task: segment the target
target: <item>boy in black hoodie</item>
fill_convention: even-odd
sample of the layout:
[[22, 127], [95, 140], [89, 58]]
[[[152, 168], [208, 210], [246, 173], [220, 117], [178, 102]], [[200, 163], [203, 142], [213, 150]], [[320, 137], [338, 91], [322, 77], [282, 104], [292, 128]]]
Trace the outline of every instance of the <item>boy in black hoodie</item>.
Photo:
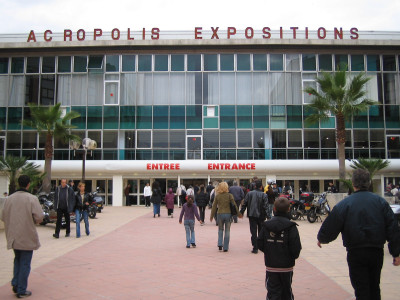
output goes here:
[[267, 299], [279, 300], [294, 299], [291, 286], [295, 261], [299, 256], [301, 249], [301, 245], [299, 233], [297, 229], [297, 224], [291, 221], [289, 214], [290, 204], [287, 198], [280, 197], [275, 200], [274, 207], [274, 217], [263, 224], [262, 228], [257, 241], [259, 250], [263, 251], [266, 269], [266, 277]]

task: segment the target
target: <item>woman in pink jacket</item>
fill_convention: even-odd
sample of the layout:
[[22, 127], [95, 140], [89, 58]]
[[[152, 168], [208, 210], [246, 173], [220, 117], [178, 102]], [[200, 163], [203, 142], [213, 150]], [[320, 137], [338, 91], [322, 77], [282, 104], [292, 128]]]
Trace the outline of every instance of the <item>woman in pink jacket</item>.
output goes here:
[[172, 188], [169, 188], [168, 192], [165, 196], [164, 201], [166, 203], [166, 207], [168, 210], [168, 217], [169, 215], [172, 219], [173, 218], [174, 202], [175, 195], [172, 190]]

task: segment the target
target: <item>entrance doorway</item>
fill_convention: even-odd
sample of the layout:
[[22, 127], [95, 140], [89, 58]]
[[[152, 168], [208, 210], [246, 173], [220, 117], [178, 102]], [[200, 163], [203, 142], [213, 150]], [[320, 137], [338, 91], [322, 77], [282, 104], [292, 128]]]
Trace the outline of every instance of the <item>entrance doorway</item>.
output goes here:
[[202, 136], [200, 135], [187, 135], [186, 138], [186, 150], [187, 148], [186, 155], [186, 159], [189, 160], [201, 160], [202, 158]]
[[203, 184], [206, 187], [208, 183], [207, 180], [208, 179], [182, 179], [181, 182], [181, 184], [185, 185], [186, 188], [189, 188], [189, 186], [196, 187], [194, 186], [199, 186]]

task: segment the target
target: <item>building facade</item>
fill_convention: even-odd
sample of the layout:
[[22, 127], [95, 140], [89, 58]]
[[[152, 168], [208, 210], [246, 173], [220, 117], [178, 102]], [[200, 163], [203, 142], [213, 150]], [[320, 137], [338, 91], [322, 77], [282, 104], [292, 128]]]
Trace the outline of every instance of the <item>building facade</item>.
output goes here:
[[[235, 179], [246, 185], [252, 176], [277, 179], [279, 183], [290, 180], [296, 190], [306, 184], [317, 192], [325, 190], [329, 181], [337, 179], [338, 170], [334, 115], [325, 122], [308, 126], [303, 122], [309, 113], [306, 107], [312, 97], [303, 91], [307, 86], [317, 88], [315, 79], [323, 72], [334, 72], [340, 67], [346, 66], [351, 76], [364, 71], [371, 79], [367, 85], [367, 97], [377, 102], [364, 114], [355, 117], [346, 124], [346, 157], [349, 161], [360, 157], [390, 159], [391, 165], [377, 177], [381, 188], [389, 182], [399, 183], [400, 175], [400, 95], [399, 91], [400, 49], [400, 32], [360, 32], [354, 28], [347, 32], [340, 29], [311, 31], [299, 30], [237, 30], [231, 27], [224, 31], [196, 29], [192, 32], [163, 32], [156, 28], [137, 32], [114, 30], [108, 33], [96, 28], [93, 32], [66, 30], [58, 35], [49, 30], [39, 35], [32, 31], [25, 35], [0, 35], [0, 151], [2, 155], [8, 154], [25, 157], [44, 165], [44, 138], [31, 129], [21, 127], [21, 120], [29, 118], [28, 103], [47, 105], [61, 104], [64, 110], [80, 112], [80, 117], [71, 122], [77, 127], [71, 132], [83, 138], [88, 137], [97, 142], [97, 148], [87, 154], [86, 177], [92, 186], [101, 186], [109, 204], [123, 205], [122, 189], [129, 182], [132, 186], [132, 204], [143, 204], [142, 194], [145, 182], [160, 181], [164, 189], [182, 184], [204, 184], [213, 180]], [[59, 140], [54, 140], [53, 177], [55, 181], [62, 177], [80, 180], [82, 155]]]

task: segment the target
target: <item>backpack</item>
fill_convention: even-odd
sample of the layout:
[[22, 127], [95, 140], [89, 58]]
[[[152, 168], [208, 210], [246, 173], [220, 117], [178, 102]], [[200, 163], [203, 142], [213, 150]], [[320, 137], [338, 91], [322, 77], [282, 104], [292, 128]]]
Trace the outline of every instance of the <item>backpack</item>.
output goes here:
[[[289, 231], [292, 226], [286, 228], [278, 232], [275, 232], [268, 230], [267, 226], [263, 225], [263, 236], [260, 236], [257, 241], [258, 248], [261, 252], [272, 254], [281, 253], [283, 249], [287, 249], [288, 245], [289, 237]], [[295, 226], [295, 224], [292, 225]]]

